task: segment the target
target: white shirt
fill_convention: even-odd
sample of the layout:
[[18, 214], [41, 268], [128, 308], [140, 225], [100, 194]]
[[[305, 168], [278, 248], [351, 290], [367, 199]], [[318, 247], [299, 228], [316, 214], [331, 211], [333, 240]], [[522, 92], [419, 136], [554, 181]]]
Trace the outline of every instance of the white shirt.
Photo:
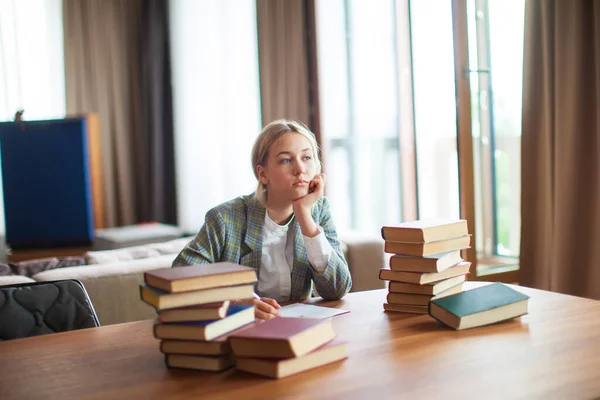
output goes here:
[[[291, 294], [291, 276], [294, 254], [294, 232], [289, 229], [292, 219], [285, 225], [278, 225], [265, 213], [265, 220], [263, 234], [262, 256], [257, 287], [257, 294], [262, 297], [272, 298], [278, 301], [289, 301]], [[323, 273], [328, 263], [332, 248], [323, 231], [322, 227], [318, 226], [320, 233], [312, 238], [302, 235], [306, 249], [308, 259], [314, 269], [319, 273]]]

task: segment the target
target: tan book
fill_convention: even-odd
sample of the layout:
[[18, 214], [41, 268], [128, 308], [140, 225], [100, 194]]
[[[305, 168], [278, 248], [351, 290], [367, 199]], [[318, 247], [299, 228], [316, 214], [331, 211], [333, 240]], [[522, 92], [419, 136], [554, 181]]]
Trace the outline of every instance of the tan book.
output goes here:
[[255, 325], [239, 333], [233, 334], [229, 337], [231, 348], [236, 357], [259, 358], [274, 358], [278, 359], [300, 357], [331, 341], [335, 336], [331, 319], [293, 318], [275, 318]]
[[412, 283], [396, 282], [390, 282], [388, 288], [389, 292], [398, 293], [408, 293], [419, 294], [436, 295], [448, 289], [465, 281], [466, 275], [462, 275], [441, 281], [429, 284], [421, 285]]
[[466, 235], [461, 237], [433, 242], [419, 243], [385, 241], [384, 246], [384, 251], [388, 253], [417, 256], [427, 256], [440, 253], [456, 250], [466, 249], [470, 247], [471, 235]]
[[391, 270], [396, 271], [419, 272], [441, 272], [463, 261], [459, 250], [447, 252], [423, 257], [415, 256], [408, 256], [396, 254], [390, 257], [389, 266]]
[[405, 305], [399, 304], [392, 304], [384, 303], [383, 306], [385, 311], [392, 312], [400, 312], [418, 314], [428, 314], [428, 306]]
[[229, 354], [222, 356], [199, 356], [193, 355], [171, 354], [167, 354], [165, 357], [165, 362], [168, 368], [179, 368], [218, 372], [229, 368], [234, 365], [234, 359], [231, 354]]
[[423, 243], [439, 241], [464, 236], [469, 233], [466, 220], [419, 220], [403, 223], [393, 226], [383, 226], [381, 230], [383, 239], [387, 241]]
[[447, 279], [453, 277], [469, 273], [471, 262], [465, 261], [458, 263], [457, 265], [442, 272], [432, 273], [421, 273], [398, 271], [393, 271], [389, 269], [381, 269], [379, 275], [379, 279], [391, 281], [413, 283], [422, 285]]
[[462, 283], [442, 292], [436, 296], [431, 295], [419, 294], [396, 293], [390, 292], [387, 296], [387, 304], [408, 305], [427, 306], [432, 299], [440, 298], [446, 296], [462, 292]]
[[144, 280], [147, 285], [170, 293], [175, 293], [198, 290], [220, 287], [231, 286], [253, 283], [257, 281], [256, 271], [252, 268], [227, 262], [220, 262], [220, 263], [196, 265], [181, 267], [168, 268], [144, 272]]
[[156, 313], [160, 322], [174, 322], [193, 321], [212, 320], [224, 318], [229, 307], [230, 301], [226, 300], [221, 302], [190, 306], [172, 309], [160, 310]]
[[221, 337], [215, 339], [211, 341], [183, 340], [160, 340], [160, 352], [167, 354], [177, 354], [198, 355], [217, 356], [226, 354], [230, 352], [230, 347], [226, 336], [225, 335], [221, 341]]
[[144, 284], [140, 284], [140, 299], [160, 310], [197, 305], [229, 300], [234, 300], [251, 299], [254, 295], [254, 285], [245, 285], [217, 288], [207, 289], [195, 291], [178, 293], [170, 293], [148, 286]]
[[282, 378], [338, 361], [348, 357], [346, 342], [341, 341], [334, 339], [334, 340], [307, 354], [299, 357], [279, 360], [251, 358], [236, 358], [236, 369], [273, 378]]
[[211, 340], [255, 321], [254, 313], [255, 309], [254, 305], [230, 305], [226, 318], [210, 321], [194, 321], [171, 323], [158, 323], [154, 325], [154, 336], [159, 339], [198, 340]]

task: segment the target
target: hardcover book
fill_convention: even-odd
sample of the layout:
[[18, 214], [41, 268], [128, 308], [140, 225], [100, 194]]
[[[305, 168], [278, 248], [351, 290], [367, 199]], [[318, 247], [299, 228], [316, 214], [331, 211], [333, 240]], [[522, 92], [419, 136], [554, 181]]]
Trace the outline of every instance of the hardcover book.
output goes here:
[[254, 322], [254, 305], [231, 305], [228, 310], [226, 318], [212, 321], [197, 321], [170, 323], [158, 323], [154, 325], [154, 336], [159, 339], [196, 340], [200, 340], [209, 341], [236, 329]]
[[172, 268], [168, 268], [144, 272], [144, 280], [147, 285], [171, 293], [175, 293], [219, 287], [239, 285], [257, 282], [256, 271], [252, 268], [227, 262], [219, 262], [221, 263], [206, 264]]
[[381, 230], [383, 239], [387, 241], [422, 243], [440, 241], [467, 235], [468, 233], [467, 220], [419, 220], [402, 223], [395, 226], [383, 226]]
[[221, 301], [221, 302], [190, 306], [172, 309], [162, 310], [157, 311], [159, 322], [165, 322], [197, 321], [208, 320], [214, 320], [224, 318], [227, 313], [230, 301]]
[[289, 376], [328, 364], [347, 358], [347, 347], [345, 342], [335, 339], [305, 355], [295, 358], [282, 359], [238, 358], [236, 360], [236, 369], [277, 379]]
[[439, 281], [461, 275], [467, 274], [472, 263], [464, 261], [455, 266], [438, 273], [421, 273], [398, 271], [393, 271], [389, 269], [380, 269], [379, 279], [384, 280], [421, 284], [421, 285]]
[[456, 250], [466, 249], [470, 247], [471, 235], [466, 235], [460, 237], [432, 242], [420, 243], [405, 242], [385, 241], [384, 246], [384, 251], [388, 253], [416, 256], [426, 256]]
[[167, 354], [205, 355], [214, 356], [226, 354], [230, 352], [230, 347], [226, 336], [225, 335], [210, 341], [188, 340], [160, 340], [160, 352]]
[[261, 323], [262, 320], [255, 320], [255, 322], [241, 327], [232, 331], [228, 332], [209, 341], [199, 340], [190, 340], [164, 339], [160, 341], [160, 352], [167, 354], [205, 355], [211, 356], [215, 356], [227, 354], [231, 352], [229, 341], [229, 336], [235, 333], [240, 332], [251, 327], [255, 324]]
[[177, 354], [168, 354], [164, 356], [167, 367], [174, 368], [192, 369], [197, 370], [217, 372], [230, 368], [234, 365], [234, 360], [231, 354], [220, 356], [201, 356]]
[[501, 283], [492, 284], [434, 300], [429, 303], [429, 315], [446, 325], [457, 330], [466, 329], [490, 324], [514, 318], [528, 313], [528, 296]]
[[419, 272], [441, 272], [463, 261], [460, 254], [460, 250], [447, 252], [423, 257], [400, 255], [396, 254], [391, 256], [389, 263], [390, 269], [394, 271]]
[[197, 305], [229, 300], [251, 299], [254, 295], [254, 285], [245, 285], [208, 289], [178, 293], [169, 293], [149, 286], [144, 284], [140, 284], [140, 299], [160, 310]]
[[387, 303], [390, 304], [406, 305], [427, 306], [432, 299], [438, 298], [449, 295], [459, 293], [462, 291], [462, 283], [461, 283], [435, 296], [431, 295], [419, 294], [395, 293], [390, 292], [387, 296]]
[[384, 303], [383, 306], [385, 311], [394, 312], [401, 312], [419, 314], [428, 314], [428, 306], [409, 305], [397, 304], [392, 304]]
[[421, 285], [412, 283], [396, 282], [389, 282], [389, 292], [396, 293], [411, 293], [416, 294], [437, 295], [444, 291], [465, 281], [465, 275], [462, 275], [441, 281], [429, 284]]
[[278, 359], [300, 357], [331, 341], [335, 336], [331, 319], [293, 318], [274, 318], [255, 325], [239, 333], [231, 335], [229, 339], [232, 350], [236, 357], [265, 358], [274, 358]]

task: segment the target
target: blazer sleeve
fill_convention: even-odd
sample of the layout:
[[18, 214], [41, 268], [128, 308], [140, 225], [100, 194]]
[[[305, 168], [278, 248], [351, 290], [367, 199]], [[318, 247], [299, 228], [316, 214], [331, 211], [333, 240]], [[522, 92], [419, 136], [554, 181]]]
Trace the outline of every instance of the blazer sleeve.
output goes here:
[[352, 286], [352, 280], [347, 261], [345, 260], [334, 222], [331, 215], [330, 206], [327, 198], [323, 196], [320, 210], [312, 217], [316, 217], [315, 222], [322, 227], [325, 235], [333, 250], [330, 256], [326, 267], [324, 271], [320, 273], [312, 268], [313, 279], [316, 289], [321, 297], [328, 300], [336, 300], [340, 299], [349, 292]]
[[205, 222], [198, 233], [193, 240], [189, 242], [174, 260], [172, 266], [185, 266], [199, 264], [205, 264], [218, 262], [222, 257], [226, 240], [226, 228], [223, 217], [217, 209], [212, 209], [205, 215]]

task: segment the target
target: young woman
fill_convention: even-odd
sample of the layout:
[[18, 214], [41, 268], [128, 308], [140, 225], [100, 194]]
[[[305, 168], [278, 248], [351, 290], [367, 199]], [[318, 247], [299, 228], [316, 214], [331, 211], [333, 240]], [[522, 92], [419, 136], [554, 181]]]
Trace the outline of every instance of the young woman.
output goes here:
[[257, 318], [268, 319], [276, 316], [280, 307], [279, 302], [303, 300], [310, 296], [313, 282], [320, 297], [333, 300], [342, 298], [351, 288], [352, 283], [347, 263], [343, 255], [331, 215], [329, 203], [323, 193], [326, 180], [322, 173], [315, 136], [304, 125], [288, 120], [276, 120], [265, 127], [256, 139], [252, 151], [252, 166], [259, 185], [254, 194], [237, 197], [208, 211], [204, 224], [196, 236], [181, 252], [174, 261], [173, 266], [178, 266], [226, 261], [253, 267], [259, 276], [256, 291], [260, 299], [254, 299]]

